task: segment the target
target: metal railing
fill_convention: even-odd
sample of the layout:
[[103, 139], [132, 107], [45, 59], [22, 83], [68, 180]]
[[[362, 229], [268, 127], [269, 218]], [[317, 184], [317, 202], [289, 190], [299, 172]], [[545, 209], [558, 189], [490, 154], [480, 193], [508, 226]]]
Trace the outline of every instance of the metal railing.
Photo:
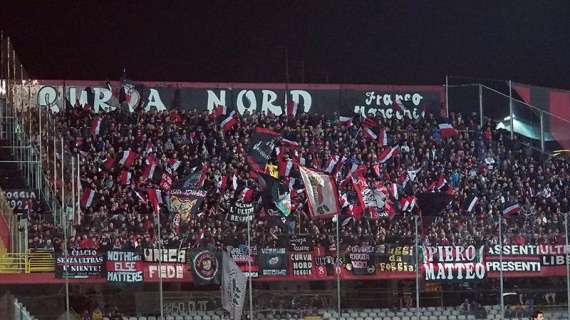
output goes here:
[[49, 252], [43, 252], [18, 253], [7, 253], [1, 256], [0, 257], [0, 273], [27, 273], [50, 272], [54, 272], [55, 266], [54, 268], [55, 262], [53, 253]]

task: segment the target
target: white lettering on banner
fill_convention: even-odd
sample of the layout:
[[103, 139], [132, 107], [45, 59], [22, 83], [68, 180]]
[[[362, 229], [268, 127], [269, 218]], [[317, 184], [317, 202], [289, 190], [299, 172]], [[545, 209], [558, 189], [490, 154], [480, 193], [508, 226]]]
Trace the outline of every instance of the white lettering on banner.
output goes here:
[[156, 108], [156, 112], [161, 112], [166, 111], [166, 108], [162, 101], [158, 90], [154, 89], [151, 88], [150, 91], [147, 104], [144, 108], [145, 113], [146, 112], [150, 111], [152, 107]]
[[95, 87], [94, 89], [93, 87], [94, 97], [94, 103], [93, 108], [94, 112], [99, 113], [102, 109], [102, 111], [107, 112], [115, 110], [115, 108], [108, 104], [106, 102], [111, 100], [112, 94], [112, 93], [109, 89], [105, 88], [101, 88]]
[[477, 259], [480, 262], [483, 256], [484, 247], [479, 247], [479, 253], [477, 253], [477, 249], [473, 246], [464, 247], [462, 246], [440, 246], [434, 247], [426, 246], [423, 250], [423, 256], [424, 262], [473, 262]]
[[46, 107], [46, 106], [50, 108], [51, 112], [57, 113], [60, 109], [57, 103], [58, 97], [58, 93], [54, 87], [48, 86], [44, 86], [38, 91], [37, 96], [37, 101], [38, 105]]
[[485, 276], [485, 265], [482, 263], [424, 263], [423, 266], [425, 273], [425, 280], [482, 280]]
[[563, 256], [542, 256], [542, 265], [545, 266], [556, 266], [570, 264], [570, 255], [569, 257]]
[[[258, 110], [256, 91], [259, 95], [259, 91], [244, 89], [237, 92], [235, 104], [239, 114], [253, 113], [257, 111], [264, 113], [270, 113], [279, 116], [283, 114], [285, 106], [283, 100], [283, 106], [278, 99], [278, 94], [273, 90], [265, 89], [261, 90], [261, 110]], [[309, 112], [312, 105], [312, 96], [307, 90], [290, 90], [289, 93], [291, 100], [303, 106], [303, 112]], [[227, 90], [221, 89], [218, 96], [214, 90], [207, 90], [207, 111], [212, 112], [217, 105], [222, 105], [227, 106]]]
[[[75, 105], [77, 98], [76, 91], [77, 93], [77, 88], [73, 87], [70, 87], [68, 93], [69, 100], [71, 104], [71, 105]], [[88, 103], [87, 98], [87, 93], [85, 90], [81, 90], [80, 93], [79, 99], [79, 103], [82, 107], [83, 106]]]
[[[116, 106], [111, 104], [113, 97], [112, 91], [105, 87], [92, 87], [93, 93], [93, 112], [107, 112], [115, 110]], [[49, 106], [52, 112], [56, 113], [60, 111], [60, 106], [57, 104], [61, 102], [58, 96], [60, 96], [56, 88], [49, 86], [42, 86], [37, 93], [37, 101], [38, 105], [44, 107]], [[143, 107], [144, 112], [148, 112], [154, 109], [159, 112], [167, 111], [167, 109], [163, 102], [157, 89], [150, 88], [147, 102]], [[140, 95], [134, 87], [129, 87], [127, 92], [132, 99], [129, 102], [129, 109], [133, 111], [134, 106], [140, 99]], [[67, 100], [74, 106], [78, 96], [78, 87], [66, 87], [67, 91]], [[81, 89], [79, 95], [79, 104], [83, 106], [88, 103], [88, 94], [85, 89]]]
[[175, 265], [168, 264], [164, 264], [160, 265], [160, 277], [159, 274], [159, 264], [152, 264], [148, 266], [148, 274], [151, 279], [157, 278], [170, 279], [183, 279], [184, 275], [184, 266], [179, 264]]
[[[238, 94], [236, 103], [238, 112], [241, 114], [245, 114], [247, 110], [247, 112], [252, 114], [256, 111], [257, 107], [257, 101], [254, 92], [251, 90], [241, 90]], [[249, 107], [246, 107], [244, 103], [243, 96], [245, 95], [249, 103], [248, 102]]]
[[[311, 109], [312, 103], [312, 97], [310, 93], [304, 90], [291, 90], [290, 93], [292, 101], [301, 104], [299, 105], [303, 105], [304, 109], [303, 111], [306, 113]], [[301, 103], [300, 99], [301, 97], [302, 99], [302, 103]]]
[[265, 113], [270, 112], [277, 116], [280, 116], [283, 112], [281, 106], [272, 104], [277, 100], [277, 94], [274, 92], [270, 90], [262, 90], [262, 105], [261, 112]]
[[423, 96], [419, 93], [394, 94], [384, 93], [386, 94], [377, 93], [373, 91], [370, 91], [365, 93], [366, 98], [364, 102], [368, 106], [373, 105], [380, 106], [392, 106], [396, 100], [402, 102], [410, 102], [416, 107], [420, 105], [422, 100], [423, 100]]
[[213, 112], [214, 108], [219, 105], [224, 106], [226, 106], [226, 90], [220, 90], [220, 97], [216, 96], [215, 92], [211, 90], [207, 90], [207, 108], [208, 112]]
[[170, 249], [147, 249], [149, 248], [143, 250], [144, 261], [151, 262], [159, 262], [157, 261], [166, 262], [177, 262], [182, 263], [186, 262], [186, 250]]
[[189, 301], [169, 302], [165, 302], [164, 306], [165, 308], [165, 314], [167, 315], [180, 316], [178, 315], [187, 316], [193, 316], [196, 311], [204, 311], [208, 310], [208, 300], [199, 300], [197, 301], [191, 300]]
[[499, 261], [486, 261], [486, 268], [487, 272], [498, 272], [502, 270], [504, 272], [541, 272], [541, 265], [539, 261], [503, 261], [502, 263]]
[[409, 119], [417, 119], [425, 117], [425, 111], [420, 111], [419, 108], [408, 108], [403, 112], [389, 108], [376, 108], [364, 106], [356, 105], [354, 108], [354, 113], [364, 116], [369, 116], [371, 115], [375, 117], [379, 114], [385, 119], [390, 119], [394, 118], [398, 119], [402, 119], [405, 117]]
[[564, 255], [569, 250], [565, 250], [565, 245], [495, 245], [490, 247], [489, 254], [492, 255], [499, 256], [502, 251], [502, 255], [511, 256], [526, 256], [549, 255]]

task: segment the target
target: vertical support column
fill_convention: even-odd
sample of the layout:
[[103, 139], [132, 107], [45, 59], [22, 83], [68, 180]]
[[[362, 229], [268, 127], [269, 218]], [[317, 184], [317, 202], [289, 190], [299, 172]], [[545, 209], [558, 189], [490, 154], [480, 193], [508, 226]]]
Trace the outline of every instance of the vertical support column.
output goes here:
[[340, 218], [337, 214], [336, 219], [336, 254], [335, 271], [337, 283], [337, 310], [338, 316], [340, 319], [341, 311], [341, 292], [340, 269], [340, 249], [341, 251], [340, 244]]
[[251, 223], [249, 218], [245, 220], [247, 220], [247, 234], [248, 258], [248, 269], [250, 273], [248, 279], [249, 304], [249, 319], [254, 319], [253, 314], [253, 302], [252, 285], [251, 264], [252, 257], [251, 254]]
[[566, 234], [566, 246], [564, 249], [566, 256], [566, 300], [567, 298], [566, 306], [568, 310], [568, 317], [570, 317], [570, 264], [568, 264], [568, 215], [568, 211], [564, 216], [564, 231]]
[[500, 260], [500, 264], [501, 266], [499, 272], [500, 270], [500, 301], [501, 319], [504, 319], [504, 287], [504, 277], [502, 268], [503, 264], [503, 260], [502, 247], [503, 243], [502, 234], [502, 213], [499, 213], [499, 243], [501, 248], [499, 254]]
[[545, 150], [545, 138], [544, 119], [544, 113], [541, 109], [539, 116], [540, 114], [540, 142], [541, 150], [544, 154]]
[[512, 92], [512, 82], [513, 81], [509, 80], [509, 103], [510, 127], [511, 139], [515, 138], [514, 137], [514, 117]]
[[445, 81], [445, 103], [446, 117], [449, 117], [449, 80], [447, 75], [446, 74]]
[[414, 243], [416, 260], [416, 273], [415, 277], [416, 285], [416, 316], [418, 320], [420, 317], [420, 295], [419, 274], [419, 253], [418, 242], [419, 244], [418, 237], [418, 216], [414, 214], [415, 234], [415, 239]]
[[483, 88], [481, 84], [480, 83], [478, 87], [479, 103], [479, 112], [480, 124], [480, 128], [482, 129], [484, 124], [483, 107]]
[[77, 187], [77, 200], [76, 198], [77, 204], [77, 224], [81, 225], [81, 193], [82, 187], [81, 189], [80, 170], [80, 157], [79, 152], [76, 156], [77, 160]]

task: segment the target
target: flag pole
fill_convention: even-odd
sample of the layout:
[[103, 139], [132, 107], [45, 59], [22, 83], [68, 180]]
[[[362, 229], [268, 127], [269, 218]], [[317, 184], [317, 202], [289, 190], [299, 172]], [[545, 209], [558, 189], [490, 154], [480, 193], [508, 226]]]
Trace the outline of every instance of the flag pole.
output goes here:
[[77, 160], [77, 224], [80, 225], [81, 223], [81, 191], [80, 168], [80, 157], [78, 152], [76, 156]]
[[446, 117], [449, 117], [449, 94], [448, 90], [449, 86], [449, 78], [446, 74], [445, 81], [445, 105]]
[[415, 278], [416, 284], [416, 315], [419, 320], [420, 317], [420, 296], [419, 289], [420, 291], [419, 284], [419, 266], [418, 233], [418, 216], [414, 214], [415, 228], [415, 240], [416, 270]]
[[341, 308], [340, 277], [340, 235], [339, 226], [340, 222], [340, 218], [339, 214], [337, 214], [336, 225], [336, 256], [335, 271], [337, 283], [337, 309], [338, 317], [340, 317], [341, 312]]
[[[566, 297], [569, 298], [570, 296], [570, 264], [568, 264], [568, 211], [564, 216], [564, 231], [566, 234], [566, 248], [563, 249], [566, 253]], [[566, 305], [568, 309], [568, 315], [570, 318], [570, 299], [566, 304]]]
[[248, 265], [249, 275], [248, 280], [249, 294], [249, 298], [250, 320], [253, 320], [253, 305], [252, 284], [252, 277], [251, 262], [252, 258], [251, 251], [251, 244], [250, 223], [250, 217], [249, 217], [245, 220], [247, 220], [247, 232], [248, 254]]
[[[61, 142], [61, 185], [62, 183], [61, 190], [61, 203], [62, 223], [64, 239], [64, 253], [67, 257], [68, 254], [67, 241], [67, 222], [65, 202], [65, 197], [64, 190], [65, 192], [64, 177], [64, 141], [62, 136], [60, 140]], [[65, 319], [69, 320], [70, 303], [69, 298], [69, 280], [66, 274], [65, 281], [65, 290], [66, 312]], [[54, 179], [57, 177], [57, 173], [54, 173]]]
[[157, 243], [159, 258], [158, 257], [159, 270], [158, 275], [159, 273], [159, 295], [160, 315], [160, 319], [164, 319], [163, 295], [163, 289], [162, 268], [162, 264], [161, 259], [162, 261], [161, 242], [161, 233], [160, 210], [160, 205], [156, 213], [157, 217]]
[[499, 238], [500, 250], [499, 254], [500, 262], [500, 299], [501, 315], [501, 319], [504, 319], [504, 293], [503, 272], [503, 257], [502, 250], [503, 252], [502, 229], [502, 213], [499, 213]]

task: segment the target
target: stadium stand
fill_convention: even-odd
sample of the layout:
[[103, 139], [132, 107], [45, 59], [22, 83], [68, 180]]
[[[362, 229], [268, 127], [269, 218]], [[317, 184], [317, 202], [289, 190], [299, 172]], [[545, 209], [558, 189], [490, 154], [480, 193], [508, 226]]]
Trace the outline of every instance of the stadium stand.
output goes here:
[[[489, 121], [481, 129], [476, 118], [460, 114], [452, 115], [450, 123], [457, 132], [453, 137], [441, 138], [438, 128], [439, 121], [432, 115], [421, 121], [388, 121], [381, 119], [354, 119], [352, 127], [320, 115], [304, 114], [295, 118], [249, 115], [242, 117], [234, 128], [228, 131], [221, 130], [206, 112], [149, 113], [133, 115], [118, 111], [102, 115], [93, 113], [88, 106], [73, 108], [54, 116], [69, 152], [81, 156], [81, 184], [95, 193], [93, 202], [86, 211], [81, 225], [75, 225], [76, 235], [69, 239], [69, 248], [132, 248], [153, 246], [155, 230], [151, 206], [144, 198], [145, 188], [161, 188], [160, 180], [145, 177], [145, 167], [150, 159], [156, 159], [157, 171], [170, 170], [170, 163], [181, 161], [169, 178], [176, 181], [206, 168], [204, 187], [208, 195], [200, 210], [188, 225], [175, 225], [167, 213], [167, 203], [162, 204], [163, 238], [167, 247], [194, 247], [209, 243], [221, 246], [245, 240], [245, 228], [222, 229], [230, 202], [243, 196], [244, 189], [254, 189], [247, 202], [260, 200], [262, 191], [247, 161], [247, 141], [257, 126], [277, 131], [285, 138], [299, 143], [299, 149], [282, 148], [285, 155], [273, 154], [270, 162], [278, 166], [280, 157], [303, 159], [307, 167], [325, 171], [333, 159], [347, 159], [336, 175], [342, 179], [347, 176], [355, 163], [369, 183], [398, 184], [400, 199], [413, 199], [420, 193], [434, 190], [434, 182], [443, 184], [435, 187], [457, 195], [441, 216], [433, 219], [422, 240], [423, 245], [497, 244], [497, 217], [506, 203], [519, 203], [525, 213], [505, 229], [505, 244], [563, 244], [562, 213], [568, 211], [568, 163], [565, 159], [547, 157], [527, 148], [503, 130], [495, 130], [495, 124]], [[315, 244], [330, 245], [332, 240], [325, 235], [334, 235], [333, 222], [321, 220], [311, 220], [307, 206], [300, 206], [306, 200], [302, 192], [291, 199], [293, 210], [298, 209], [300, 220], [291, 219], [283, 224], [272, 225], [271, 216], [260, 214], [254, 222], [253, 239], [259, 244], [270, 245], [286, 233], [313, 233]], [[413, 215], [419, 207], [404, 211], [390, 220], [371, 216], [344, 224], [342, 231], [342, 243], [365, 241], [413, 244]], [[43, 221], [42, 206], [34, 205], [31, 211], [30, 247], [61, 250], [61, 233], [52, 223]], [[370, 120], [386, 130], [391, 146], [401, 146], [382, 172], [376, 173], [373, 166], [386, 148], [361, 136]], [[348, 197], [345, 211], [358, 203], [352, 184], [340, 185], [339, 194]], [[128, 149], [137, 155], [129, 169], [116, 164]], [[303, 188], [298, 170], [294, 169], [287, 181], [295, 180], [290, 190]], [[402, 178], [408, 170], [418, 170], [417, 177], [403, 188]], [[105, 126], [97, 136], [92, 135], [91, 126], [94, 119], [100, 119]], [[238, 188], [219, 187], [221, 179], [235, 179]], [[479, 200], [473, 210], [468, 210], [468, 202], [475, 193]], [[115, 162], [110, 168], [104, 168], [108, 161]], [[162, 188], [164, 195], [171, 190]]]

